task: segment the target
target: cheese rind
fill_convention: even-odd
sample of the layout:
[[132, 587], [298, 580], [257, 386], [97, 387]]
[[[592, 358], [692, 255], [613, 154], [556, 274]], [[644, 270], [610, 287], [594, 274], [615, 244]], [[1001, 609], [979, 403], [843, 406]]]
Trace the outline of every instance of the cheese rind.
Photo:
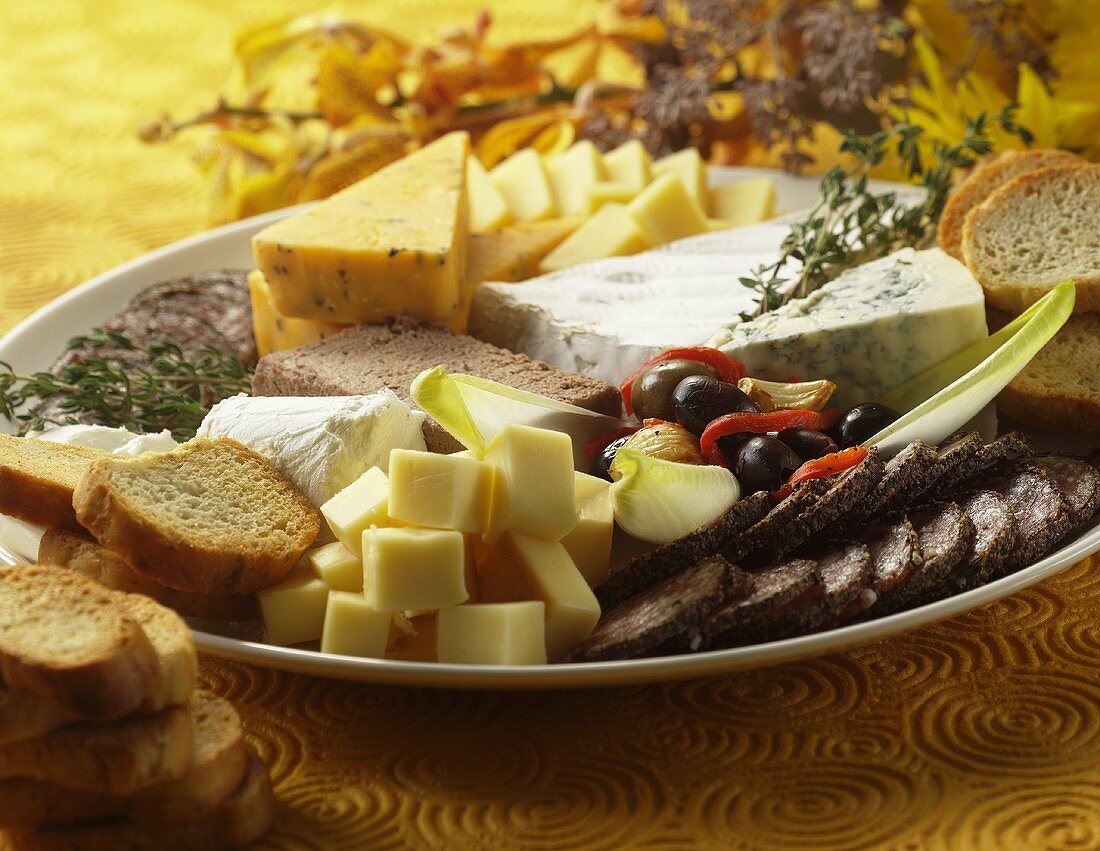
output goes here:
[[575, 497], [577, 508], [577, 524], [561, 541], [577, 568], [591, 587], [596, 588], [608, 579], [614, 531], [614, 515], [609, 481], [575, 471]]
[[390, 482], [388, 512], [390, 517], [413, 525], [437, 529], [444, 529], [473, 534], [484, 534], [489, 529], [489, 517], [495, 471], [492, 466], [474, 458], [394, 449], [390, 457]]
[[488, 538], [491, 542], [506, 530], [550, 541], [558, 541], [574, 528], [577, 522], [572, 441], [565, 433], [509, 423], [492, 439], [483, 452], [483, 461], [496, 467], [491, 508]]
[[554, 272], [608, 257], [634, 254], [650, 246], [647, 236], [636, 219], [625, 206], [614, 203], [606, 203], [542, 260], [538, 270], [544, 273]]
[[298, 347], [332, 336], [349, 326], [321, 320], [302, 319], [282, 315], [276, 307], [269, 287], [261, 271], [254, 270], [248, 274], [254, 335], [259, 356], [263, 357], [270, 353]]
[[465, 572], [466, 546], [461, 533], [434, 529], [396, 528], [370, 528], [363, 533], [364, 573], [363, 595], [368, 605], [376, 611], [428, 611], [462, 603], [468, 599]]
[[362, 593], [363, 577], [362, 559], [338, 540], [313, 550], [307, 553], [308, 561], [320, 578], [333, 590]]
[[551, 188], [542, 159], [537, 152], [530, 148], [524, 148], [495, 166], [489, 173], [489, 177], [507, 201], [512, 214], [517, 221], [524, 222], [550, 218], [558, 214]]
[[466, 133], [452, 133], [378, 171], [307, 210], [270, 225], [252, 238], [253, 257], [268, 282], [276, 310], [286, 316], [340, 323], [375, 323], [406, 312], [431, 322], [451, 322], [460, 307], [460, 287], [465, 275], [468, 213], [465, 178], [469, 139]]
[[511, 665], [533, 665], [546, 664], [547, 656], [545, 644], [544, 605], [537, 601], [466, 605], [440, 611], [437, 620], [437, 657], [439, 662], [455, 664]]
[[329, 590], [325, 582], [310, 570], [299, 568], [277, 585], [259, 593], [257, 597], [268, 643], [285, 646], [321, 639]]
[[480, 233], [494, 230], [508, 224], [512, 219], [511, 211], [505, 198], [490, 179], [486, 170], [477, 157], [471, 154], [467, 159], [467, 191], [470, 217], [469, 224], [471, 232]]
[[371, 608], [362, 594], [343, 591], [329, 591], [321, 640], [321, 652], [326, 653], [369, 658], [385, 658], [392, 618], [390, 612], [378, 612]]

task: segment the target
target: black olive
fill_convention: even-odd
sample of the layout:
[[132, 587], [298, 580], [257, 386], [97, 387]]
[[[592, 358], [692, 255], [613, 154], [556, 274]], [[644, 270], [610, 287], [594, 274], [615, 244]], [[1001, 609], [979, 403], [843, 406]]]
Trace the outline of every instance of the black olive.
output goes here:
[[778, 439], [789, 447], [798, 455], [805, 460], [819, 458], [837, 451], [838, 447], [834, 440], [822, 432], [803, 428], [795, 428], [781, 431], [777, 434]]
[[898, 412], [882, 404], [870, 402], [855, 406], [845, 413], [836, 425], [835, 430], [838, 444], [843, 448], [857, 446], [897, 420], [901, 416]]
[[747, 441], [760, 435], [753, 432], [739, 432], [722, 437], [717, 440], [717, 445], [724, 457], [732, 462], [741, 446]]
[[630, 434], [616, 439], [607, 444], [601, 452], [594, 458], [590, 468], [590, 474], [596, 477], [611, 480], [610, 472], [610, 467], [614, 460], [618, 450], [626, 443], [630, 436]]
[[734, 458], [733, 471], [737, 477], [744, 493], [752, 493], [763, 490], [772, 491], [781, 487], [802, 464], [802, 459], [785, 444], [775, 438], [764, 436], [756, 436], [741, 445]]
[[734, 385], [702, 375], [695, 375], [684, 378], [674, 389], [672, 399], [676, 421], [696, 435], [700, 435], [713, 420], [730, 413], [739, 412], [759, 413], [760, 409], [747, 395]]
[[686, 359], [675, 359], [654, 364], [647, 368], [635, 379], [631, 391], [631, 398], [635, 414], [641, 419], [653, 418], [674, 422], [676, 415], [672, 399], [674, 391], [681, 381], [687, 377], [699, 375], [718, 380], [719, 374], [715, 369], [703, 363]]

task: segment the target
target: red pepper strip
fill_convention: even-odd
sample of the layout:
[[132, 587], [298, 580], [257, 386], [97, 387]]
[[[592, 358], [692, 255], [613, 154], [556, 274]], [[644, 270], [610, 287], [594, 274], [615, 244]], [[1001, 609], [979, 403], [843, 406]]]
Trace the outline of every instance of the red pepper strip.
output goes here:
[[587, 443], [584, 448], [584, 454], [587, 459], [592, 460], [612, 442], [622, 437], [630, 435], [639, 430], [635, 427], [624, 427], [614, 431], [608, 435], [604, 437], [597, 438]]
[[706, 427], [699, 441], [702, 453], [709, 463], [727, 467], [726, 459], [717, 444], [720, 438], [733, 434], [744, 432], [763, 434], [791, 428], [806, 428], [821, 431], [828, 429], [837, 422], [841, 414], [840, 409], [828, 408], [820, 412], [797, 409], [783, 409], [765, 413], [737, 412], [717, 418]]
[[645, 362], [619, 385], [627, 415], [634, 415], [631, 394], [633, 383], [644, 370], [655, 364], [671, 360], [680, 359], [692, 360], [711, 366], [719, 373], [721, 380], [727, 383], [735, 384], [742, 378], [747, 377], [744, 365], [730, 358], [718, 349], [700, 346], [692, 347], [674, 348], [664, 352]]
[[856, 466], [867, 457], [868, 451], [865, 447], [857, 446], [826, 455], [822, 457], [805, 462], [795, 471], [784, 486], [771, 494], [773, 502], [779, 502], [791, 493], [795, 485], [806, 480], [834, 475]]

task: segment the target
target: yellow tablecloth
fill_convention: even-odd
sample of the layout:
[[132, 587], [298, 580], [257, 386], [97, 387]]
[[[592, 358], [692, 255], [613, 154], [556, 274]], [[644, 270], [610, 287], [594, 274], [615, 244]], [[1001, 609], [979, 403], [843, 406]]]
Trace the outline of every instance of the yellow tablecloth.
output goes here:
[[[234, 701], [276, 782], [280, 820], [263, 848], [622, 848], [1100, 848], [1100, 563], [1093, 561], [996, 605], [896, 640], [821, 659], [722, 679], [600, 691], [522, 694], [432, 691], [351, 685], [204, 659], [202, 683]], [[166, 107], [179, 114], [208, 105], [223, 80], [232, 32], [266, 15], [314, 10], [307, 0], [238, 4], [205, 0], [36, 0], [0, 6], [0, 330], [96, 272], [204, 227], [204, 189], [177, 150], [140, 146], [133, 128]], [[378, 0], [361, 5], [365, 14], [416, 36], [471, 17], [478, 0]], [[502, 30], [550, 33], [567, 16], [590, 14], [591, 2], [521, 3], [498, 3]]]

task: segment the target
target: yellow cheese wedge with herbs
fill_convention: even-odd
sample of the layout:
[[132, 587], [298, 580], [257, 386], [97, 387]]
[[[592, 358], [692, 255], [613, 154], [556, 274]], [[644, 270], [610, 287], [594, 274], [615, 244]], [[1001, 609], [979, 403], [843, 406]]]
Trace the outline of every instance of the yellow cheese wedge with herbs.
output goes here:
[[304, 212], [271, 225], [252, 238], [253, 255], [270, 288], [275, 307], [285, 316], [342, 323], [374, 323], [405, 313], [433, 322], [451, 322], [459, 311], [461, 286], [465, 277], [468, 224], [466, 177], [469, 136], [455, 131], [393, 163]]
[[298, 347], [332, 336], [348, 326], [321, 320], [300, 319], [282, 315], [275, 306], [270, 289], [262, 272], [255, 270], [248, 275], [251, 300], [254, 336], [257, 344], [258, 354], [262, 357], [270, 353]]
[[775, 193], [774, 181], [769, 177], [759, 177], [713, 187], [709, 191], [709, 215], [731, 227], [753, 224], [765, 221], [774, 215]]

